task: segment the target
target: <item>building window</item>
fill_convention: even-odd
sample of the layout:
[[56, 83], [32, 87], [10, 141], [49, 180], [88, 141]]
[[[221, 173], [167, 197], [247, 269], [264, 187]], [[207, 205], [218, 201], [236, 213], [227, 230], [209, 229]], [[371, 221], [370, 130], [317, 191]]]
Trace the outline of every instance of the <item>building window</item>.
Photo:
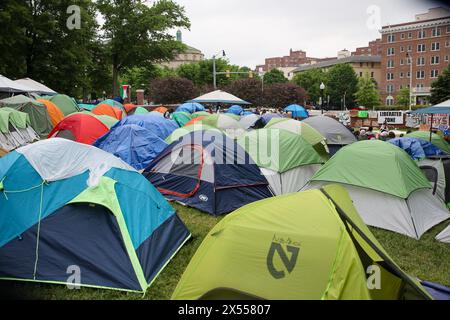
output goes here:
[[425, 72], [424, 70], [421, 70], [417, 71], [416, 75], [416, 79], [424, 79], [425, 77]]
[[388, 60], [387, 63], [387, 68], [394, 68], [394, 60]]
[[408, 45], [407, 50], [408, 52], [412, 52], [412, 45]]
[[411, 39], [412, 37], [412, 32], [409, 32], [408, 34], [408, 38]]
[[395, 53], [395, 49], [393, 48], [388, 48], [387, 51], [387, 55], [390, 56], [394, 55]]
[[388, 43], [392, 43], [395, 42], [395, 35], [388, 35], [388, 38], [387, 39]]
[[392, 84], [388, 84], [386, 89], [388, 94], [390, 94], [394, 92], [394, 86]]
[[439, 75], [439, 70], [431, 70], [431, 78], [437, 78]]
[[401, 59], [400, 61], [400, 65], [402, 65], [403, 67], [404, 63], [404, 59]]
[[387, 80], [389, 81], [394, 80], [394, 73], [387, 73]]
[[432, 37], [437, 37], [441, 35], [441, 29], [436, 27], [437, 28], [433, 28], [432, 31]]
[[388, 96], [390, 97], [387, 97], [386, 102], [387, 105], [390, 106], [394, 105], [394, 98], [392, 96]]
[[411, 73], [409, 70], [407, 73], [407, 78], [410, 78], [411, 77]]
[[362, 77], [363, 77], [363, 72], [360, 72], [359, 76]]
[[371, 72], [371, 78], [374, 78], [374, 72]]
[[450, 33], [450, 26], [447, 26], [446, 31], [448, 33]]
[[446, 48], [450, 47], [450, 41], [446, 40], [448, 41], [445, 41], [445, 46]]
[[418, 33], [418, 38], [421, 39], [425, 38], [426, 37], [426, 33], [425, 30], [420, 30]]
[[432, 42], [431, 49], [433, 51], [439, 51], [440, 49], [440, 43], [438, 42], [434, 42], [433, 44]]
[[417, 47], [417, 52], [425, 52], [426, 50], [426, 45], [424, 44], [419, 44]]
[[424, 66], [425, 64], [425, 57], [418, 57], [417, 60], [417, 66]]
[[400, 78], [404, 78], [404, 73], [402, 71], [400, 74]]
[[449, 57], [447, 54], [444, 58], [444, 61], [447, 62], [449, 61]]
[[438, 56], [432, 56], [431, 59], [431, 64], [434, 65], [439, 64], [440, 57]]
[[400, 52], [402, 52], [402, 54], [405, 50], [404, 46], [401, 46], [400, 48]]
[[402, 40], [405, 39], [405, 33], [403, 33], [402, 32], [401, 37]]

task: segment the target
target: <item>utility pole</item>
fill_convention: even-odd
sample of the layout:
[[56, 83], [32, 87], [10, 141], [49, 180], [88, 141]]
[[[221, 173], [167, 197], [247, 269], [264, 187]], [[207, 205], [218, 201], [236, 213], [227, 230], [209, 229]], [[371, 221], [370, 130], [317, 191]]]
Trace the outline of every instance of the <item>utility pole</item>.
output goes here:
[[[216, 56], [218, 55], [213, 55], [212, 60], [213, 58], [213, 82], [214, 90], [217, 90], [217, 75], [218, 73], [216, 71]], [[222, 51], [222, 57], [225, 57], [226, 55], [225, 51], [223, 49]]]

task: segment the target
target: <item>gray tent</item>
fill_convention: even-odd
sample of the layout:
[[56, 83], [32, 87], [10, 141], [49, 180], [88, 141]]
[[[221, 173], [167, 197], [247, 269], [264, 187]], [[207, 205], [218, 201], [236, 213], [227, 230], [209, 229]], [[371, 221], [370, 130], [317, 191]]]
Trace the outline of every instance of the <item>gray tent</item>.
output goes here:
[[32, 91], [31, 92], [41, 95], [54, 95], [58, 93], [41, 83], [38, 82], [30, 78], [22, 78], [24, 79], [15, 80], [14, 82], [24, 86], [29, 87]]
[[330, 117], [326, 116], [318, 116], [305, 119], [302, 121], [308, 124], [318, 131], [326, 138], [326, 142], [330, 150], [330, 155], [335, 153], [342, 147], [358, 141], [351, 131], [338, 121]]
[[25, 85], [18, 83], [17, 83], [2, 75], [0, 75], [0, 92], [13, 93], [24, 92], [28, 92], [32, 91], [32, 89]]

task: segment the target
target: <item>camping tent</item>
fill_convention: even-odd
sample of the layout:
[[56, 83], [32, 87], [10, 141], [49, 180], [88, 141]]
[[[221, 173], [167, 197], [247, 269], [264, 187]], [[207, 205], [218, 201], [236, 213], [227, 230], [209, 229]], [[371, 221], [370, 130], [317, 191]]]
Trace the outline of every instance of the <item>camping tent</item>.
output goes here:
[[268, 197], [272, 196], [267, 181], [260, 171], [257, 165], [252, 162], [249, 156], [236, 142], [220, 132], [210, 130], [206, 131], [194, 131], [173, 143], [154, 160], [145, 171], [144, 174], [151, 183], [167, 198], [198, 209], [213, 215], [218, 216], [232, 211], [246, 204]]
[[114, 107], [108, 104], [98, 104], [91, 112], [97, 115], [106, 115], [114, 118], [118, 120], [120, 120], [125, 117], [126, 117], [126, 113], [122, 109]]
[[52, 124], [51, 119], [44, 104], [23, 95], [18, 95], [13, 97], [1, 100], [0, 101], [0, 107], [9, 107], [28, 114], [29, 116], [31, 126], [38, 134], [41, 138], [45, 138], [50, 132], [53, 128]]
[[317, 172], [311, 180], [309, 188], [317, 188], [330, 183], [338, 183], [344, 185], [349, 192], [354, 203], [366, 224], [400, 233], [418, 239], [429, 229], [435, 225], [449, 218], [450, 214], [439, 199], [432, 194], [432, 186], [415, 162], [410, 158], [406, 152], [395, 146], [386, 142], [376, 140], [358, 142], [343, 148]]
[[284, 109], [285, 112], [288, 112], [292, 114], [292, 118], [307, 118], [309, 117], [309, 113], [308, 112], [305, 108], [301, 106], [296, 104], [292, 104]]
[[28, 114], [24, 113], [8, 107], [3, 107], [5, 108], [0, 108], [0, 148], [7, 152], [34, 141], [39, 140], [39, 137], [35, 131], [31, 128], [30, 124], [30, 120]]
[[265, 127], [265, 128], [285, 130], [301, 136], [307, 141], [314, 146], [314, 147], [324, 158], [328, 159], [328, 149], [326, 145], [326, 140], [324, 136], [318, 131], [311, 126], [304, 122], [301, 122], [293, 119], [283, 118], [273, 118]]
[[41, 98], [44, 99], [49, 100], [52, 102], [62, 111], [65, 116], [69, 115], [73, 113], [81, 111], [80, 107], [79, 107], [74, 99], [69, 97], [69, 96], [61, 94], [56, 94], [58, 95], [50, 96], [45, 96]]
[[35, 143], [17, 150], [0, 159], [0, 187], [2, 195], [0, 199], [0, 280], [17, 280], [67, 285], [70, 267], [81, 269], [80, 286], [144, 292], [190, 236], [189, 232], [174, 210], [145, 178], [119, 159], [94, 147], [56, 138]]
[[136, 109], [135, 107], [133, 114], [137, 115], [140, 114], [146, 114], [150, 112], [146, 109], [142, 107], [137, 107]]
[[126, 109], [123, 104], [118, 101], [117, 101], [113, 99], [107, 99], [102, 101], [97, 105], [105, 104], [109, 105], [113, 107], [121, 110], [126, 112]]
[[412, 112], [415, 114], [450, 114], [450, 99], [448, 100], [447, 100], [434, 106], [427, 108], [419, 109]]
[[163, 106], [159, 107], [158, 107], [153, 110], [153, 112], [158, 112], [162, 114], [164, 114], [169, 111], [166, 107], [161, 107]]
[[278, 195], [300, 191], [308, 182], [311, 178], [320, 168], [325, 161], [313, 147], [312, 145], [299, 135], [285, 130], [271, 129], [259, 129], [247, 133], [238, 139], [238, 142], [258, 165], [269, 183], [274, 194]]
[[24, 78], [22, 79], [16, 80], [15, 82], [21, 85], [23, 85], [32, 89], [34, 91], [31, 91], [40, 95], [52, 95], [57, 94], [57, 92], [48, 87], [43, 84], [36, 81], [30, 78]]
[[243, 114], [244, 110], [241, 106], [237, 105], [234, 105], [230, 107], [227, 111], [227, 113], [230, 113], [235, 115], [240, 116]]
[[29, 87], [11, 80], [9, 78], [5, 77], [2, 75], [0, 75], [0, 92], [13, 93], [21, 93], [32, 92], [33, 89]]
[[342, 147], [358, 141], [351, 131], [346, 128], [343, 124], [336, 120], [330, 117], [326, 116], [316, 116], [305, 119], [301, 122], [308, 124], [319, 132], [324, 136], [331, 155], [333, 155]]
[[276, 113], [264, 113], [261, 117], [262, 124], [264, 125], [264, 126], [268, 124], [272, 119], [283, 118], [280, 114]]
[[171, 119], [175, 121], [178, 125], [180, 127], [182, 127], [188, 123], [191, 119], [191, 117], [189, 113], [183, 112], [175, 112], [171, 114]]
[[203, 111], [205, 111], [205, 109], [202, 105], [198, 103], [193, 103], [189, 102], [181, 105], [176, 109], [176, 112], [186, 112], [192, 114], [196, 112]]
[[257, 126], [258, 126], [258, 122], [260, 122], [261, 117], [258, 115], [252, 113], [247, 115], [242, 116], [240, 120], [239, 121], [241, 125], [244, 129], [248, 130]]
[[[227, 134], [230, 137], [235, 139], [241, 136], [246, 132], [244, 128], [240, 125], [239, 121], [236, 120], [224, 114], [215, 114], [202, 118], [198, 123], [216, 128], [221, 130]], [[195, 120], [201, 118], [196, 118]]]
[[145, 169], [168, 145], [164, 140], [174, 131], [178, 128], [175, 122], [164, 118], [164, 117], [149, 114], [147, 115], [135, 115], [127, 117], [113, 126], [109, 132], [97, 140], [94, 145], [99, 148], [112, 154], [120, 158], [136, 169], [139, 170]]
[[134, 109], [137, 107], [137, 106], [131, 103], [127, 103], [129, 104], [124, 104], [123, 106], [125, 110], [128, 114]]
[[436, 240], [446, 243], [449, 243], [450, 245], [450, 225], [440, 233], [437, 235]]
[[4, 155], [8, 154], [8, 151], [0, 147], [0, 158], [6, 156]]
[[[431, 143], [438, 148], [448, 154], [450, 154], [450, 146], [443, 138], [438, 135], [433, 133], [431, 136]], [[405, 137], [415, 138], [430, 142], [430, 133], [425, 131], [418, 131], [407, 134]]]
[[[165, 139], [165, 142], [169, 145], [183, 137], [190, 134], [191, 132], [196, 131], [201, 131], [212, 130], [221, 133], [221, 131], [220, 130], [207, 125], [198, 124], [194, 124], [192, 125], [191, 125], [179, 128], [173, 132], [170, 136]], [[187, 137], [190, 138], [190, 136]]]
[[[432, 299], [416, 280], [404, 272], [390, 257], [361, 219], [346, 191], [338, 186], [328, 186], [321, 190], [314, 190], [266, 199], [243, 207], [221, 220], [207, 235], [191, 260], [172, 295], [172, 299], [189, 300], [199, 299], [210, 300], [353, 300], [374, 299], [387, 300], [400, 299]], [[375, 269], [379, 271], [380, 286], [374, 285], [373, 276]]]
[[192, 119], [194, 119], [200, 117], [206, 117], [212, 115], [212, 114], [206, 111], [200, 111], [192, 113], [191, 118]]
[[44, 104], [47, 109], [47, 111], [51, 120], [53, 126], [56, 126], [58, 123], [64, 119], [64, 115], [54, 103], [49, 100], [39, 99], [37, 101]]
[[450, 158], [442, 157], [444, 158], [436, 157], [437, 158], [421, 159], [418, 164], [429, 180], [435, 188], [435, 193], [443, 202], [447, 204], [450, 210]]
[[110, 128], [94, 115], [90, 115], [86, 113], [75, 113], [68, 116], [61, 121], [52, 131], [47, 138], [54, 138], [56, 137], [63, 138], [82, 143], [91, 145], [100, 137], [107, 133]]
[[245, 105], [249, 105], [250, 103], [239, 98], [231, 94], [224, 91], [218, 90], [211, 92], [196, 98], [188, 102], [205, 103], [214, 103], [212, 104], [221, 103], [226, 104]]
[[392, 139], [388, 140], [388, 142], [402, 149], [410, 155], [413, 160], [420, 160], [432, 156], [436, 156], [445, 155], [446, 153], [431, 143], [427, 141], [421, 139], [404, 137], [402, 138]]

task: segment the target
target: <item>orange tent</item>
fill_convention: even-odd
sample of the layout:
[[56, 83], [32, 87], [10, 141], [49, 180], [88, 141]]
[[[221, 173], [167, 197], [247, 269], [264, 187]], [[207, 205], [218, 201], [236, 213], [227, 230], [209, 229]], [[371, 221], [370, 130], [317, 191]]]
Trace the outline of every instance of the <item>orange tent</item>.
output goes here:
[[49, 114], [51, 122], [54, 127], [61, 121], [64, 119], [64, 115], [60, 109], [52, 102], [48, 100], [42, 99], [38, 99], [37, 101], [44, 104], [46, 106], [48, 114]]
[[116, 119], [121, 120], [122, 120], [123, 116], [123, 111], [117, 108], [111, 106], [107, 104], [100, 104], [92, 110], [92, 114], [93, 113], [97, 115], [105, 115], [110, 116]]
[[169, 111], [168, 110], [168, 109], [164, 107], [159, 107], [155, 109], [154, 108], [153, 112], [158, 112], [164, 114]]
[[185, 126], [189, 126], [194, 124], [198, 122], [200, 122], [205, 118], [204, 116], [200, 116], [200, 117], [195, 118], [191, 120], [187, 123], [186, 122]]
[[127, 104], [124, 104], [124, 107], [127, 113], [128, 113], [135, 108], [136, 108], [136, 105], [135, 105], [131, 103]]

